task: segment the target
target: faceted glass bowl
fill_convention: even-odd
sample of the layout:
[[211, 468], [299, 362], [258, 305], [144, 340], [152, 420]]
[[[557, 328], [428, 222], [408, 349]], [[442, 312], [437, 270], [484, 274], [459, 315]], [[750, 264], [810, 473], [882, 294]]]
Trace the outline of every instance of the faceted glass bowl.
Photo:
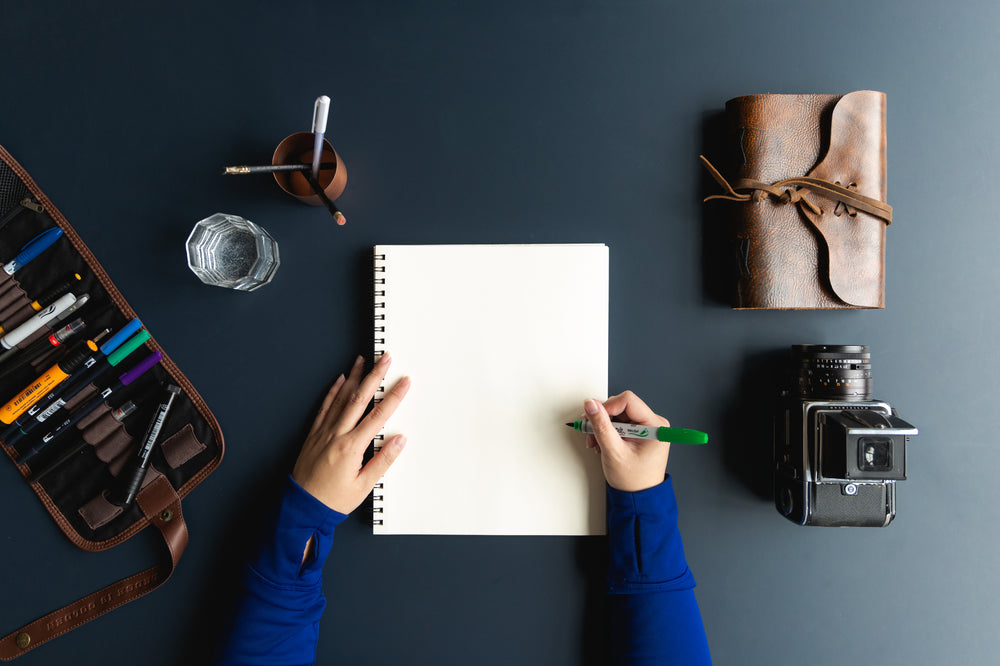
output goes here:
[[236, 215], [217, 213], [196, 223], [186, 243], [188, 265], [203, 283], [243, 291], [252, 291], [270, 282], [280, 265], [280, 261], [277, 242], [267, 231], [250, 221]]

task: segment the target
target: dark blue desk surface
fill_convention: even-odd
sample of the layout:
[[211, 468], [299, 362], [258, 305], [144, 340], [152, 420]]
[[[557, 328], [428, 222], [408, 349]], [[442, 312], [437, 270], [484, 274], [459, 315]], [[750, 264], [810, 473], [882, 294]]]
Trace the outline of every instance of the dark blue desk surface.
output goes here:
[[[611, 247], [611, 392], [632, 388], [673, 421], [713, 433], [708, 449], [676, 449], [671, 458], [688, 556], [713, 653], [718, 664], [989, 663], [999, 625], [995, 473], [1000, 461], [992, 417], [998, 401], [997, 210], [999, 8], [994, 2], [840, 3], [760, 2], [190, 3], [181, 8], [96, 10], [76, 3], [8, 3], [0, 15], [0, 141], [20, 160], [91, 245], [145, 322], [211, 404], [227, 435], [227, 456], [218, 471], [184, 502], [192, 542], [166, 587], [30, 654], [22, 664], [197, 663], [204, 660], [231, 599], [237, 566], [327, 384], [371, 343], [369, 249], [374, 243], [605, 242]], [[889, 200], [896, 214], [888, 233], [886, 310], [866, 312], [735, 312], [714, 296], [700, 197], [706, 184], [696, 157], [712, 141], [706, 129], [729, 97], [756, 92], [842, 92], [868, 88], [888, 93]], [[327, 573], [321, 664], [576, 664], [603, 660], [602, 541], [596, 538], [373, 538], [356, 517], [340, 529]], [[910, 479], [898, 487], [898, 519], [885, 530], [802, 529], [780, 518], [764, 494], [769, 443], [767, 365], [773, 351], [804, 341], [871, 345], [877, 394], [922, 430], [910, 449]], [[155, 559], [151, 534], [97, 556], [73, 549], [8, 465], [3, 465], [0, 610], [3, 633]], [[324, 210], [290, 202], [267, 177], [222, 178], [216, 170], [224, 164], [265, 162], [281, 137], [310, 127], [312, 100], [324, 92], [334, 99], [328, 134], [348, 164], [349, 186], [340, 203], [350, 223], [337, 229]], [[217, 211], [240, 213], [269, 229], [280, 242], [282, 265], [273, 284], [244, 295], [204, 286], [186, 268], [182, 245], [194, 221]], [[641, 307], [643, 324], [625, 315]]]

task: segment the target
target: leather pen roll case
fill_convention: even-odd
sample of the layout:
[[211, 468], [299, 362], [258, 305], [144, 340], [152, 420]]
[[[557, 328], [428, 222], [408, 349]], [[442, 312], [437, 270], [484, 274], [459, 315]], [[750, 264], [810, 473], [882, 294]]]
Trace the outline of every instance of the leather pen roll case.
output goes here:
[[[224, 443], [221, 427], [205, 401], [148, 330], [86, 243], [18, 162], [0, 146], [0, 408], [0, 446], [24, 479], [26, 497], [34, 493], [67, 539], [83, 550], [99, 551], [116, 546], [151, 525], [164, 540], [166, 558], [145, 569], [123, 572], [122, 579], [41, 618], [24, 618], [27, 624], [0, 638], [0, 660], [11, 660], [78, 626], [152, 590], [167, 579], [184, 551], [188, 536], [180, 501], [211, 474], [223, 459]], [[166, 386], [178, 387], [172, 409], [162, 422], [134, 501], [118, 505], [108, 499], [120, 487], [122, 470], [130, 465]]]

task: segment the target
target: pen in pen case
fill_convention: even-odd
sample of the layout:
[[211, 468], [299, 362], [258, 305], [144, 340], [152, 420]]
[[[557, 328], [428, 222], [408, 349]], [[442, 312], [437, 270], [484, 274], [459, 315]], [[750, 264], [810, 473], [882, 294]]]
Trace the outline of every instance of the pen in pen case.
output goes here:
[[[9, 445], [14, 444], [20, 436], [17, 431], [22, 421], [26, 422], [40, 410], [45, 408], [54, 397], [58, 397], [72, 385], [74, 377], [78, 377], [94, 360], [94, 355], [100, 352], [95, 350], [88, 344], [86, 348], [91, 355], [71, 374], [69, 378], [60, 382], [43, 398], [37, 401], [0, 433], [0, 438]], [[98, 345], [102, 339], [110, 333], [110, 329], [106, 328], [91, 337], [88, 342]], [[67, 357], [74, 352], [68, 349], [65, 353]], [[5, 375], [0, 375], [1, 380]]]
[[[40, 296], [30, 303], [30, 307], [31, 311], [38, 312], [52, 304], [61, 297], [70, 292], [82, 278], [77, 272], [72, 275], [60, 281], [46, 291]], [[23, 306], [18, 303], [9, 307], [4, 311], [0, 313], [0, 323], [24, 310]], [[0, 334], [4, 333], [8, 327], [0, 326]], [[0, 362], [4, 358], [0, 356]]]
[[[0, 364], [6, 364], [0, 374], [0, 382], [8, 375], [27, 364], [32, 362], [54, 349], [59, 347], [71, 337], [80, 333], [86, 329], [86, 324], [82, 318], [77, 318], [65, 326], [55, 329], [52, 333], [37, 340], [22, 351], [15, 348], [0, 354]], [[18, 357], [11, 362], [6, 362], [17, 353]]]
[[150, 338], [148, 331], [141, 330], [129, 339], [125, 339], [142, 324], [138, 319], [134, 319], [99, 347], [98, 352], [94, 354], [66, 381], [55, 387], [50, 393], [30, 407], [23, 416], [19, 417], [0, 433], [0, 437], [8, 444], [12, 444], [24, 434], [34, 418], [43, 420], [91, 383], [107, 368], [117, 364]]
[[85, 293], [78, 296], [77, 297], [75, 302], [48, 322], [49, 327], [51, 328], [60, 322], [78, 311], [88, 303], [90, 299], [90, 295]]
[[57, 228], [51, 228], [41, 233], [23, 246], [20, 252], [11, 260], [4, 265], [2, 270], [9, 275], [12, 275], [29, 263], [43, 252], [54, 244], [63, 233], [61, 229]]
[[65, 294], [50, 305], [37, 313], [26, 321], [11, 331], [0, 337], [0, 346], [5, 350], [10, 350], [47, 324], [57, 319], [60, 315], [78, 300], [74, 294]]
[[0, 433], [0, 437], [7, 445], [12, 445], [55, 414], [74, 397], [89, 386], [107, 370], [116, 366], [140, 347], [149, 339], [150, 335], [147, 330], [141, 330], [126, 341], [121, 342], [133, 329], [138, 320], [136, 319], [101, 346], [99, 352], [86, 362], [69, 380], [58, 386]]
[[[51, 330], [55, 330], [57, 324], [71, 315], [83, 307], [89, 300], [89, 294], [82, 294], [76, 298], [70, 306], [58, 312], [48, 320], [43, 322], [43, 325], [47, 325]], [[0, 356], [0, 363], [5, 361], [20, 351], [16, 345], [5, 351]], [[44, 313], [39, 313], [34, 317], [39, 317]], [[33, 334], [32, 330], [25, 339]], [[31, 320], [21, 325], [28, 324]], [[11, 334], [15, 333], [12, 330]]]
[[153, 449], [159, 438], [160, 432], [175, 399], [181, 392], [180, 386], [170, 385], [166, 389], [167, 393], [166, 400], [160, 404], [149, 425], [138, 450], [137, 457], [130, 468], [123, 470], [119, 477], [119, 489], [108, 498], [113, 503], [128, 508], [134, 500], [140, 489], [149, 467]]
[[82, 280], [82, 276], [77, 272], [59, 281], [44, 292], [29, 305], [36, 313], [54, 302], [65, 294], [71, 292], [73, 288]]
[[47, 394], [54, 387], [65, 380], [74, 372], [85, 363], [92, 353], [99, 349], [93, 340], [88, 340], [73, 348], [63, 359], [52, 366], [0, 408], [0, 422], [9, 425]]
[[109, 397], [122, 388], [131, 384], [151, 368], [159, 363], [162, 358], [162, 353], [156, 350], [130, 369], [122, 374], [113, 382], [96, 396], [76, 410], [61, 423], [43, 436], [37, 444], [23, 453], [15, 462], [19, 465], [24, 464], [62, 435], [93, 411]]
[[[29, 476], [27, 480], [29, 484], [34, 483], [72, 458], [86, 448], [88, 444], [86, 441], [82, 440], [73, 447], [66, 451], [53, 461], [33, 474]], [[137, 407], [133, 401], [128, 401], [119, 407], [111, 410], [112, 418], [119, 422], [123, 422], [125, 418], [135, 412]]]
[[[31, 408], [38, 404], [40, 409], [45, 409], [42, 405], [47, 404], [73, 383], [64, 381], [70, 377], [75, 381], [79, 373], [84, 374], [87, 368], [92, 367], [103, 359], [103, 350], [111, 346], [120, 344], [124, 329], [100, 347], [96, 347], [96, 340], [88, 340], [88, 354], [81, 363], [77, 364], [65, 377], [59, 377], [57, 381], [48, 381], [42, 382], [44, 392], [38, 392], [32, 391], [25, 402], [26, 406], [22, 403], [14, 404], [16, 398], [0, 409], [0, 422], [11, 426], [4, 430], [0, 435], [6, 443], [11, 444], [14, 440], [11, 436], [21, 415], [27, 413], [29, 416], [37, 412]], [[34, 388], [40, 379], [44, 379], [45, 375], [29, 385], [22, 394]], [[60, 363], [64, 362], [74, 354], [69, 353]], [[49, 372], [58, 367], [58, 362]]]

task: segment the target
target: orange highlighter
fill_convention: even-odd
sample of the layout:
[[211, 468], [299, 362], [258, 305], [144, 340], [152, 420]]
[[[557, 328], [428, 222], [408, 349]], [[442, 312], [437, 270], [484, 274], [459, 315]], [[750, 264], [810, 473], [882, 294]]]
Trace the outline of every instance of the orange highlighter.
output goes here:
[[52, 389], [71, 375], [98, 351], [98, 345], [92, 340], [87, 340], [65, 356], [62, 360], [55, 364], [26, 387], [0, 409], [0, 422], [9, 425], [40, 399], [48, 394]]

